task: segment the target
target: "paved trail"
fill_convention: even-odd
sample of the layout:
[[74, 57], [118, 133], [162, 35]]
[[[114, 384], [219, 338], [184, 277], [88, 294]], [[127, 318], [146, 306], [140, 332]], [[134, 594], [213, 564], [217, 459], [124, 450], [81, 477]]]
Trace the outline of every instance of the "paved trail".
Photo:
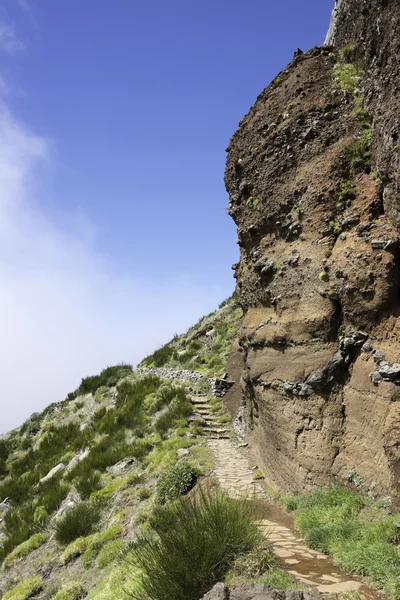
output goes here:
[[214, 473], [222, 489], [234, 497], [245, 494], [253, 496], [265, 505], [265, 511], [268, 517], [261, 520], [259, 525], [272, 545], [273, 552], [278, 557], [279, 565], [300, 582], [323, 593], [357, 592], [364, 598], [369, 600], [382, 598], [382, 595], [371, 589], [364, 584], [357, 578], [353, 578], [342, 571], [325, 555], [310, 549], [306, 546], [305, 542], [296, 531], [289, 515], [269, 501], [261, 485], [254, 480], [252, 471], [249, 467], [249, 457], [246, 449], [238, 447], [237, 443], [231, 438], [229, 429], [225, 426], [218, 424], [215, 417], [211, 412], [206, 398], [193, 398], [194, 409], [205, 421], [204, 433], [207, 437], [207, 444], [214, 454], [215, 462]]

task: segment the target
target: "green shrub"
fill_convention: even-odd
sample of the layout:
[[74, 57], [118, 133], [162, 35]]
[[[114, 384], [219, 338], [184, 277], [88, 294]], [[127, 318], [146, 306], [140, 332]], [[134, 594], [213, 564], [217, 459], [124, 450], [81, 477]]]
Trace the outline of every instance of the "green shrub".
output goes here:
[[142, 365], [146, 367], [156, 367], [156, 368], [165, 366], [172, 358], [176, 357], [176, 349], [173, 344], [176, 339], [177, 335], [172, 341], [157, 350], [151, 355], [147, 357], [142, 361]]
[[115, 386], [120, 379], [132, 373], [132, 365], [122, 363], [119, 365], [108, 367], [102, 371], [99, 375], [83, 378], [79, 387], [76, 393], [78, 395], [91, 393], [94, 394], [98, 388], [105, 386], [110, 387]]
[[100, 481], [102, 477], [98, 471], [92, 471], [94, 472], [82, 476], [76, 481], [75, 486], [82, 499], [88, 499], [92, 493], [100, 489], [101, 485]]
[[346, 151], [350, 166], [351, 173], [364, 172], [369, 172], [371, 163], [371, 147], [372, 131], [369, 127], [363, 130], [363, 131], [359, 139], [347, 147]]
[[26, 579], [15, 587], [10, 590], [3, 595], [3, 600], [26, 600], [37, 593], [42, 589], [42, 581], [40, 577], [37, 576], [33, 576]]
[[320, 281], [324, 282], [328, 282], [329, 280], [329, 275], [326, 271], [322, 271], [319, 275], [319, 277]]
[[48, 514], [44, 506], [40, 505], [36, 507], [33, 518], [34, 524], [37, 525], [39, 524], [44, 525], [47, 520], [48, 516]]
[[69, 582], [61, 588], [61, 590], [54, 596], [53, 596], [52, 600], [77, 600], [81, 598], [86, 594], [86, 590], [80, 582]]
[[188, 463], [181, 462], [171, 467], [161, 474], [157, 482], [157, 501], [162, 504], [169, 500], [173, 500], [189, 492], [194, 486], [197, 480], [197, 473], [195, 468]]
[[340, 91], [344, 94], [348, 94], [354, 97], [358, 92], [358, 88], [360, 80], [360, 69], [355, 65], [351, 63], [338, 63], [334, 68], [334, 78], [335, 84]]
[[57, 520], [55, 528], [55, 537], [57, 541], [63, 544], [68, 544], [80, 537], [86, 536], [92, 533], [95, 528], [98, 524], [100, 519], [101, 510], [98, 504], [87, 502], [83, 502], [72, 507], [61, 517]]
[[3, 564], [8, 567], [18, 560], [26, 556], [34, 550], [38, 548], [45, 543], [48, 537], [46, 533], [40, 533], [32, 535], [29, 539], [18, 546], [8, 555]]
[[[139, 568], [141, 575], [141, 583], [145, 597], [151, 600], [198, 600], [218, 581], [222, 579], [237, 555], [254, 548], [260, 540], [261, 534], [257, 528], [253, 506], [245, 500], [234, 500], [219, 494], [214, 495], [202, 493], [196, 499], [181, 498], [175, 502], [156, 509], [150, 520], [150, 532], [137, 540], [134, 550], [129, 555], [135, 568]], [[132, 589], [131, 593], [135, 599], [141, 597]]]

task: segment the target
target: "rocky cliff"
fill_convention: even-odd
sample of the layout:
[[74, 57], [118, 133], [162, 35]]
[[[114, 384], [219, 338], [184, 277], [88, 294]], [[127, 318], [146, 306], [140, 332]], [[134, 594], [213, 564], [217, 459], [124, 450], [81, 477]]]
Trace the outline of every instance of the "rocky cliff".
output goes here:
[[245, 314], [239, 337], [243, 365], [242, 383], [249, 440], [271, 485], [280, 489], [305, 491], [326, 484], [333, 476], [342, 481], [354, 479], [365, 488], [392, 495], [398, 502], [400, 471], [400, 347], [398, 234], [400, 225], [398, 149], [398, 72], [400, 4], [386, 0], [343, 0], [337, 4], [325, 47], [297, 54], [291, 64], [264, 90], [241, 122], [229, 145], [225, 179], [230, 198], [229, 212], [237, 224], [240, 262], [234, 265], [238, 297]]

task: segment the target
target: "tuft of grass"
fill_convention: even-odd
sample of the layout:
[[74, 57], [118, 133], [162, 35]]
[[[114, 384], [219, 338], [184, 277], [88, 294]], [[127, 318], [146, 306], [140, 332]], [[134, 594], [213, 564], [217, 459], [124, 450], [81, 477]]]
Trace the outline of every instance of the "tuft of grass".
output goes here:
[[91, 536], [86, 549], [83, 555], [82, 560], [83, 566], [87, 569], [91, 567], [94, 561], [97, 557], [102, 547], [108, 542], [112, 541], [120, 534], [121, 530], [121, 526], [118, 524], [114, 524], [106, 530], [95, 534]]
[[63, 544], [68, 544], [80, 537], [87, 536], [92, 533], [98, 524], [100, 519], [101, 511], [99, 504], [88, 502], [82, 502], [69, 509], [65, 514], [57, 520], [55, 528], [55, 537], [57, 541]]
[[398, 546], [400, 539], [400, 532], [396, 524], [399, 520], [400, 515], [390, 515], [373, 504], [372, 500], [353, 491], [333, 486], [327, 490], [315, 491], [306, 496], [295, 495], [283, 501], [288, 510], [295, 511], [295, 523], [311, 548], [331, 554], [338, 565], [348, 572], [366, 576], [392, 598], [400, 600], [400, 552]]
[[33, 551], [38, 548], [45, 543], [48, 537], [46, 533], [39, 533], [32, 535], [29, 539], [18, 546], [8, 555], [4, 561], [4, 565], [8, 567], [18, 560], [25, 557]]
[[138, 499], [142, 501], [147, 499], [151, 497], [152, 492], [151, 491], [148, 487], [141, 487], [137, 492]]
[[235, 560], [232, 570], [235, 576], [243, 578], [247, 581], [251, 581], [258, 578], [276, 566], [276, 559], [268, 543], [265, 543], [248, 552], [238, 555]]
[[100, 569], [104, 568], [111, 563], [115, 561], [127, 544], [124, 540], [116, 540], [109, 542], [102, 547], [98, 555], [97, 560], [97, 564]]
[[122, 478], [116, 479], [111, 481], [103, 488], [97, 491], [92, 494], [92, 498], [99, 498], [106, 499], [110, 498], [115, 494], [123, 490], [129, 486], [139, 482], [141, 480], [140, 476], [136, 473], [132, 473]]
[[86, 595], [86, 591], [83, 585], [79, 582], [70, 582], [61, 588], [61, 590], [54, 596], [53, 596], [52, 600], [77, 600], [84, 597]]
[[26, 600], [37, 593], [42, 589], [42, 579], [38, 576], [33, 576], [26, 579], [16, 586], [4, 594], [3, 600]]
[[67, 546], [62, 554], [61, 553], [60, 560], [61, 564], [65, 565], [78, 557], [84, 553], [88, 547], [90, 543], [92, 536], [85, 537], [81, 537], [72, 542]]
[[140, 572], [142, 595], [133, 589], [129, 592], [136, 599], [145, 597], [151, 600], [199, 600], [216, 582], [221, 580], [231, 566], [236, 556], [252, 549], [260, 542], [261, 535], [257, 527], [254, 506], [246, 500], [233, 500], [224, 495], [202, 492], [195, 499], [181, 498], [175, 502], [156, 509], [150, 520], [150, 531], [138, 539], [129, 556], [132, 566]]

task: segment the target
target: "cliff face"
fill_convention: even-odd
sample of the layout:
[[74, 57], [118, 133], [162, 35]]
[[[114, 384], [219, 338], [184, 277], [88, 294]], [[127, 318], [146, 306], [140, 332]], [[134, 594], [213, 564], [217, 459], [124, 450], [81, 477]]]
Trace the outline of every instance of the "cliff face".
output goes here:
[[400, 364], [399, 279], [398, 275], [399, 185], [396, 108], [399, 41], [394, 37], [399, 25], [400, 7], [389, 1], [342, 0], [327, 39], [343, 49], [327, 46], [298, 56], [260, 95], [229, 144], [225, 179], [230, 198], [229, 212], [237, 224], [241, 261], [234, 267], [238, 293], [245, 315], [239, 338], [243, 361], [242, 382], [249, 439], [270, 484], [284, 490], [295, 488], [302, 492], [327, 483], [333, 475], [342, 480], [353, 478], [380, 493], [398, 494], [400, 475]]
[[384, 184], [383, 199], [386, 213], [399, 230], [400, 226], [400, 199], [399, 153], [392, 150], [399, 145], [400, 127], [400, 88], [398, 83], [400, 54], [400, 7], [397, 0], [336, 0], [331, 23], [326, 40], [326, 45], [334, 44], [340, 47], [350, 44], [354, 46], [354, 58], [364, 66], [365, 71], [363, 81], [365, 93], [365, 102], [373, 123], [373, 138], [372, 148], [374, 165], [379, 172]]

